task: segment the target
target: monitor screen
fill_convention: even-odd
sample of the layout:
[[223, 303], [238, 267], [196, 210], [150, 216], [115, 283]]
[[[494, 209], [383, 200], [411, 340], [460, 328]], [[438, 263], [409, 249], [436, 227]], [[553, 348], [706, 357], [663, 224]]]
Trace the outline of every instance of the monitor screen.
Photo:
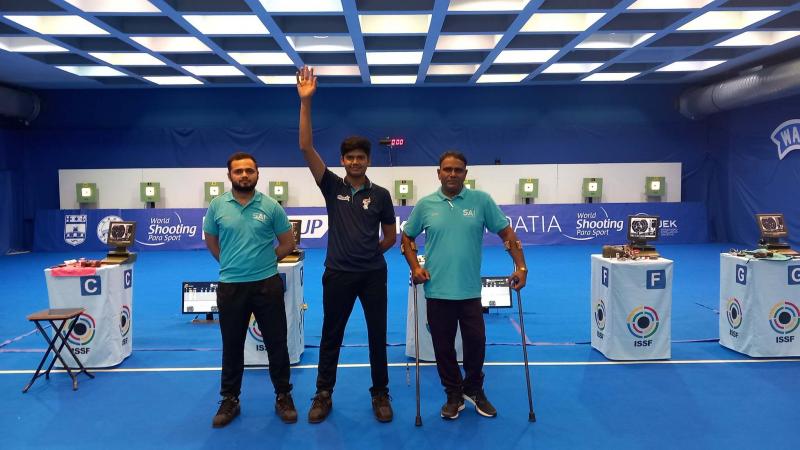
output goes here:
[[482, 288], [481, 291], [481, 303], [484, 308], [512, 307], [512, 298], [510, 285], [506, 276], [488, 276], [486, 277], [481, 277]]
[[293, 219], [288, 222], [290, 222], [295, 243], [295, 246], [298, 247], [300, 243], [302, 230], [302, 220], [298, 219]]
[[778, 238], [785, 237], [789, 234], [786, 229], [783, 214], [779, 213], [775, 213], [773, 214], [757, 214], [756, 216], [761, 235], [764, 238]]
[[136, 223], [132, 221], [121, 221], [119, 222], [111, 222], [109, 225], [107, 240], [107, 245], [114, 247], [130, 247], [134, 242], [135, 237]]
[[186, 281], [182, 283], [182, 312], [185, 314], [206, 314], [218, 312], [216, 291], [218, 284], [217, 282], [200, 282]]
[[629, 215], [627, 236], [629, 241], [642, 243], [650, 241], [657, 240], [659, 235], [659, 216], [643, 215]]

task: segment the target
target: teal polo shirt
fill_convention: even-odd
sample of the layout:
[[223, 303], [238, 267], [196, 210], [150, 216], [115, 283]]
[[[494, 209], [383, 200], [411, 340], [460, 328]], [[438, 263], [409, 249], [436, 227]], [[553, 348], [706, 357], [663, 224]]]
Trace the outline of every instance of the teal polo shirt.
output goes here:
[[276, 236], [291, 229], [291, 225], [285, 212], [275, 200], [257, 191], [251, 200], [243, 207], [234, 197], [231, 192], [227, 192], [211, 201], [205, 217], [203, 227], [204, 232], [218, 237], [220, 246], [220, 261], [219, 282], [246, 282], [262, 280], [277, 274], [277, 262], [274, 247]]
[[481, 296], [480, 270], [482, 255], [482, 245], [485, 228], [494, 233], [498, 233], [509, 225], [508, 219], [489, 195], [485, 192], [463, 188], [461, 192], [451, 199], [447, 197], [439, 190], [421, 199], [413, 209], [403, 229], [406, 235], [415, 238], [425, 230], [425, 267], [432, 277], [424, 286], [426, 298], [458, 300], [477, 298]]

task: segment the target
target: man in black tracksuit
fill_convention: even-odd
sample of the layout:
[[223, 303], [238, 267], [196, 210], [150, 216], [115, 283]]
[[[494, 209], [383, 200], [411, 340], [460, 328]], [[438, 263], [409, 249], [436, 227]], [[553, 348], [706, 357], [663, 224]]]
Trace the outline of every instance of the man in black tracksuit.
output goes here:
[[[356, 297], [360, 298], [367, 325], [372, 383], [371, 392], [373, 410], [378, 421], [387, 422], [392, 420], [393, 414], [388, 393], [388, 372], [386, 346], [387, 318], [387, 269], [383, 253], [394, 245], [396, 238], [395, 215], [389, 191], [374, 184], [365, 175], [369, 165], [371, 144], [366, 138], [355, 136], [345, 139], [341, 145], [341, 162], [347, 174], [343, 179], [329, 170], [313, 146], [311, 115], [311, 101], [316, 89], [316, 78], [311, 69], [305, 67], [297, 73], [297, 89], [301, 101], [299, 132], [300, 147], [314, 178], [324, 197], [329, 219], [329, 233], [324, 275], [322, 279], [324, 313], [316, 392], [308, 417], [311, 423], [321, 423], [330, 412], [340, 350], [346, 325], [355, 303]], [[383, 236], [381, 240], [378, 230], [380, 226]]]

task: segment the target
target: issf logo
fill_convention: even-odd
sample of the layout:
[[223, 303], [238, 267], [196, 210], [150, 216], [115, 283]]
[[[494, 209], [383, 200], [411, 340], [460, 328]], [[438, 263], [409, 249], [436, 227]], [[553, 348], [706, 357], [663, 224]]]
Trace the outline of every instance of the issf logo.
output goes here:
[[[90, 315], [84, 312], [73, 321], [77, 321], [68, 337], [70, 344], [78, 346], [85, 346], [91, 343], [95, 335], [96, 323], [94, 318]], [[80, 351], [83, 350], [89, 350], [87, 349], [74, 349], [76, 353], [88, 353], [88, 351]], [[71, 326], [71, 323], [66, 326]]]
[[784, 300], [775, 304], [772, 308], [769, 314], [769, 320], [771, 328], [780, 336], [776, 338], [776, 342], [792, 342], [795, 336], [786, 336], [796, 330], [800, 324], [800, 310], [794, 303]]
[[130, 309], [127, 305], [123, 305], [122, 310], [120, 316], [120, 322], [119, 324], [121, 335], [124, 338], [129, 334], [131, 326], [131, 318]]
[[732, 296], [727, 302], [726, 309], [726, 313], [729, 324], [732, 329], [737, 329], [741, 326], [743, 318], [742, 308], [739, 300]]
[[595, 323], [599, 331], [603, 331], [605, 327], [606, 323], [606, 312], [604, 302], [601, 298], [595, 306], [594, 315]]
[[627, 317], [627, 326], [630, 333], [635, 337], [639, 339], [646, 339], [654, 335], [658, 330], [660, 321], [657, 311], [651, 306], [640, 305], [632, 310]]
[[[248, 332], [252, 338], [256, 340], [258, 343], [263, 344], [263, 337], [255, 317], [251, 313], [251, 317], [250, 319], [248, 328]], [[261, 350], [263, 349], [258, 349]]]

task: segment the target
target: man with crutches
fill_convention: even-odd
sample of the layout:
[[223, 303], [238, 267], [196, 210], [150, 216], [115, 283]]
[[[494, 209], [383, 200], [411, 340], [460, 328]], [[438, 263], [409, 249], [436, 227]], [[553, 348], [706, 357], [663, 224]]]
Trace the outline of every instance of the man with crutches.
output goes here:
[[[480, 271], [484, 228], [499, 235], [506, 243], [516, 268], [510, 277], [516, 290], [522, 289], [526, 285], [527, 270], [523, 254], [515, 233], [501, 210], [487, 193], [464, 188], [464, 183], [467, 173], [465, 156], [459, 152], [449, 151], [441, 155], [437, 172], [442, 188], [421, 199], [413, 209], [403, 229], [402, 250], [412, 272], [414, 284], [424, 283], [427, 314], [439, 376], [448, 399], [441, 409], [441, 418], [455, 420], [464, 408], [464, 400], [473, 404], [480, 415], [494, 418], [498, 413], [483, 391], [485, 348], [485, 327], [480, 299], [481, 291]], [[415, 238], [425, 230], [425, 269], [418, 264]], [[465, 373], [463, 377], [456, 358], [455, 339], [459, 325], [463, 342], [463, 360]]]

